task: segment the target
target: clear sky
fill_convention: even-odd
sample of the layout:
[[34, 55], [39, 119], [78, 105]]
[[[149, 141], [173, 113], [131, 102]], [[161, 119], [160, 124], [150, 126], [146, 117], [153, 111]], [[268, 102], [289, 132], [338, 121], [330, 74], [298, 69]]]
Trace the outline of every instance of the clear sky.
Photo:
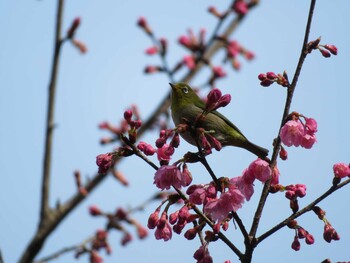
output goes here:
[[[205, 11], [209, 5], [216, 5], [219, 10], [226, 8], [230, 1], [211, 1], [207, 0], [181, 1], [89, 1], [66, 1], [64, 12], [64, 32], [77, 15], [83, 20], [76, 37], [86, 43], [90, 51], [83, 56], [68, 42], [63, 48], [58, 81], [52, 174], [51, 199], [52, 206], [59, 200], [64, 201], [76, 191], [72, 172], [78, 168], [85, 178], [96, 173], [95, 155], [110, 151], [113, 147], [99, 145], [99, 139], [107, 134], [97, 128], [99, 122], [107, 120], [117, 124], [122, 117], [123, 112], [130, 104], [137, 104], [143, 117], [147, 118], [168, 91], [168, 79], [162, 75], [147, 76], [142, 73], [145, 65], [159, 63], [158, 58], [145, 56], [144, 49], [152, 44], [136, 24], [138, 17], [145, 16], [156, 34], [169, 40], [169, 63], [172, 65], [187, 52], [175, 43], [177, 38], [191, 28], [196, 32], [205, 27], [210, 33], [217, 21]], [[53, 36], [56, 1], [12, 1], [0, 0], [0, 156], [1, 178], [0, 248], [6, 263], [16, 262], [37, 227], [39, 211], [39, 193], [41, 180], [48, 83], [53, 50]], [[288, 161], [279, 163], [282, 184], [305, 183], [308, 188], [307, 195], [299, 201], [301, 208], [330, 187], [332, 179], [332, 167], [335, 162], [350, 162], [349, 113], [348, 103], [350, 96], [348, 74], [350, 67], [350, 31], [350, 1], [318, 1], [310, 36], [311, 40], [321, 36], [323, 44], [335, 44], [339, 50], [338, 56], [325, 59], [316, 51], [306, 59], [291, 109], [317, 120], [319, 125], [318, 142], [312, 149], [290, 148]], [[232, 96], [232, 103], [222, 110], [252, 141], [271, 150], [272, 141], [277, 133], [284, 104], [285, 90], [277, 85], [262, 89], [257, 78], [258, 73], [270, 71], [294, 73], [304, 34], [309, 1], [262, 0], [260, 5], [252, 11], [233, 37], [256, 54], [256, 59], [248, 63], [243, 60], [241, 72], [235, 72], [227, 65], [228, 77], [218, 83], [218, 88]], [[40, 256], [45, 256], [63, 247], [76, 244], [104, 225], [104, 220], [90, 217], [87, 211], [89, 205], [96, 204], [106, 211], [112, 211], [119, 206], [136, 206], [156, 191], [153, 183], [153, 170], [133, 156], [121, 163], [120, 170], [126, 174], [131, 184], [130, 188], [124, 188], [111, 178], [105, 180], [58, 228], [48, 240]], [[269, 238], [256, 249], [253, 262], [320, 262], [327, 257], [335, 261], [350, 261], [349, 245], [350, 237], [348, 204], [350, 200], [349, 187], [341, 190], [320, 204], [327, 213], [327, 217], [341, 236], [341, 240], [328, 244], [322, 239], [323, 223], [310, 213], [299, 219], [299, 223], [315, 237], [315, 245], [309, 246], [303, 242], [299, 253], [290, 249], [294, 233], [286, 228]], [[198, 240], [188, 241], [176, 234], [170, 242], [155, 241], [152, 230], [146, 241], [135, 240], [125, 248], [119, 245], [121, 233], [113, 232], [109, 235], [114, 254], [105, 257], [105, 262], [193, 262], [192, 255], [199, 246]], [[240, 149], [227, 148], [210, 156], [209, 161], [219, 176], [237, 177], [255, 158], [250, 153]], [[270, 196], [258, 233], [263, 233], [290, 214], [288, 202], [282, 193]], [[228, 259], [237, 262], [237, 258], [223, 245], [218, 242], [209, 246], [215, 263]], [[248, 227], [262, 187], [257, 183], [254, 197], [239, 212]], [[205, 183], [210, 179], [201, 166], [197, 164], [189, 166], [197, 183]], [[153, 202], [146, 211], [135, 215], [145, 226], [148, 216], [158, 204]], [[231, 227], [227, 236], [241, 243], [240, 232]], [[183, 142], [176, 157], [193, 148]], [[73, 262], [73, 254], [67, 254], [55, 262]], [[152, 133], [143, 139], [153, 144], [158, 135]], [[201, 84], [204, 78], [198, 77], [191, 84]], [[222, 57], [222, 53], [216, 57], [217, 64]]]

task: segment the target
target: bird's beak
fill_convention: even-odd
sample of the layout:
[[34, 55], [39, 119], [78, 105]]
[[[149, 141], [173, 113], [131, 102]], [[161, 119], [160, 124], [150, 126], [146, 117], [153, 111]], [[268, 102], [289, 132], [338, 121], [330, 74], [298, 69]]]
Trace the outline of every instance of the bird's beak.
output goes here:
[[168, 84], [171, 86], [172, 90], [175, 90], [175, 85], [171, 83]]

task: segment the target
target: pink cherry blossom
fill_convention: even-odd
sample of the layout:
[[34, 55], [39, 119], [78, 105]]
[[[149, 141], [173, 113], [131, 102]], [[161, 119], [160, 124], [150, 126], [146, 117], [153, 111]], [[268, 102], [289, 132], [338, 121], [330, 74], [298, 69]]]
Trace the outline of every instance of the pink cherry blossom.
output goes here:
[[154, 184], [156, 184], [156, 186], [162, 190], [166, 189], [168, 190], [172, 186], [177, 187], [175, 188], [180, 188], [183, 186], [187, 186], [189, 181], [188, 177], [187, 179], [188, 174], [182, 174], [179, 169], [179, 168], [173, 165], [162, 165], [156, 172], [154, 178]]
[[302, 184], [296, 184], [295, 187], [295, 194], [299, 197], [301, 198], [305, 196], [306, 194], [306, 185]]
[[194, 204], [200, 205], [203, 204], [206, 198], [206, 191], [204, 187], [204, 185], [193, 185], [189, 187], [186, 192], [189, 196], [189, 201]]
[[270, 179], [272, 172], [270, 166], [269, 168], [269, 163], [259, 158], [257, 159], [249, 165], [248, 170], [253, 174], [255, 178], [264, 183], [265, 182], [269, 179]]
[[189, 196], [189, 199], [191, 203], [199, 205], [206, 203], [208, 199], [216, 198], [216, 193], [217, 195], [216, 187], [212, 184], [206, 185], [200, 184], [202, 185], [192, 185], [188, 188], [186, 192]]
[[316, 137], [314, 134], [310, 134], [306, 133], [302, 138], [301, 142], [300, 143], [301, 146], [307, 149], [313, 148], [312, 147], [315, 142], [317, 142]]
[[174, 148], [168, 145], [169, 144], [164, 144], [162, 147], [157, 149], [157, 157], [159, 161], [170, 161], [171, 157], [171, 156], [174, 152]]
[[243, 194], [247, 201], [249, 201], [254, 192], [254, 187], [253, 183], [247, 183], [243, 176], [240, 176], [230, 179], [230, 182], [233, 184], [235, 184], [242, 194]]
[[347, 177], [345, 176], [350, 176], [350, 169], [349, 165], [348, 165], [344, 163], [338, 163], [333, 165], [333, 170], [335, 177], [342, 178]]
[[304, 126], [299, 122], [300, 121], [290, 120], [283, 126], [280, 133], [281, 141], [287, 146], [291, 146], [293, 145], [297, 147], [300, 146], [303, 137], [305, 133]]
[[166, 212], [163, 212], [161, 217], [157, 223], [157, 228], [155, 232], [155, 236], [157, 240], [164, 239], [162, 240], [167, 241], [171, 239], [172, 237], [172, 230], [170, 224], [169, 224]]
[[306, 118], [305, 116], [305, 126], [309, 132], [310, 131], [312, 133], [316, 133], [317, 131], [317, 123], [315, 119], [311, 118]]
[[206, 203], [204, 207], [204, 211], [212, 217], [214, 221], [219, 220], [217, 221], [221, 221], [223, 220], [227, 217], [229, 212], [233, 211], [237, 211], [238, 209], [242, 207], [242, 203], [244, 202], [244, 196], [235, 185], [231, 184], [227, 192], [222, 193], [219, 198], [214, 199], [210, 200]]

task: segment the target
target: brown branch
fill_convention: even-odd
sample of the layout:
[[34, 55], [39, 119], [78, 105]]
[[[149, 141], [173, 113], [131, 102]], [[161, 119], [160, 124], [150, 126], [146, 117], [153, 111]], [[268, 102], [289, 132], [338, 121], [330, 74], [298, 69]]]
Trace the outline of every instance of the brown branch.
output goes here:
[[[284, 124], [287, 117], [290, 111], [290, 108], [295, 89], [300, 75], [303, 64], [308, 53], [307, 50], [307, 45], [310, 31], [314, 8], [317, 0], [312, 0], [310, 6], [307, 23], [305, 31], [304, 40], [302, 45], [301, 52], [297, 66], [294, 75], [292, 82], [288, 87], [287, 96], [285, 104], [284, 111], [282, 118], [281, 123], [276, 141], [274, 147], [273, 155], [272, 156], [270, 165], [273, 170], [276, 165], [276, 162], [281, 141], [279, 136], [281, 128]], [[262, 191], [258, 206], [255, 213], [249, 235], [251, 242], [247, 244], [246, 243], [246, 247], [245, 260], [241, 262], [251, 262], [252, 254], [256, 244], [255, 236], [259, 225], [260, 220], [269, 192], [271, 180], [268, 180], [265, 184]]]
[[[76, 208], [78, 204], [85, 199], [84, 195], [77, 193], [69, 199], [56, 210], [49, 210], [48, 201], [49, 179], [50, 163], [51, 158], [53, 118], [53, 105], [54, 95], [48, 99], [53, 102], [49, 104], [49, 111], [48, 115], [47, 140], [47, 145], [50, 147], [45, 147], [45, 163], [47, 163], [44, 174], [43, 189], [42, 188], [43, 196], [46, 196], [45, 200], [42, 205], [42, 214], [46, 214], [48, 216], [42, 216], [45, 220], [41, 220], [41, 224], [25, 249], [18, 263], [31, 263], [42, 247], [46, 239], [72, 210]], [[147, 120], [143, 123], [138, 132], [138, 137], [142, 137], [143, 134], [154, 125], [161, 114], [167, 111], [170, 105], [170, 90], [169, 92]], [[56, 40], [53, 67], [54, 74], [52, 74], [50, 85], [50, 91], [53, 84], [53, 95], [55, 89], [60, 49], [62, 42], [57, 46], [57, 38]], [[106, 174], [96, 174], [87, 184], [85, 187], [89, 193], [107, 177]], [[227, 37], [232, 34], [235, 29], [239, 26], [245, 16], [239, 16], [231, 21], [222, 35]], [[213, 41], [212, 44], [203, 55], [204, 59], [209, 60], [223, 45], [218, 41]], [[181, 79], [182, 82], [190, 82], [193, 77], [201, 70], [205, 63], [199, 62], [194, 69]], [[58, 0], [57, 20], [56, 24], [61, 24], [61, 20], [62, 10], [64, 0]], [[57, 26], [56, 31], [61, 28]], [[234, 250], [231, 244], [229, 247]], [[60, 35], [56, 33], [56, 38]], [[122, 159], [119, 159], [115, 162], [118, 162]]]
[[55, 99], [58, 70], [59, 64], [59, 60], [61, 47], [63, 42], [61, 38], [61, 33], [63, 10], [64, 0], [59, 0], [58, 2], [56, 22], [55, 43], [51, 74], [49, 88], [48, 109], [47, 113], [46, 130], [45, 147], [44, 151], [43, 170], [43, 175], [41, 195], [41, 200], [40, 225], [45, 224], [45, 221], [50, 211], [49, 204], [50, 178], [52, 148], [54, 124], [54, 117]]
[[49, 87], [48, 91], [49, 91], [48, 105], [46, 127], [46, 134], [44, 150], [43, 170], [41, 194], [41, 205], [39, 227], [35, 236], [21, 257], [20, 262], [30, 262], [40, 250], [46, 237], [42, 230], [47, 226], [50, 228], [52, 213], [49, 206], [50, 178], [51, 166], [52, 144], [53, 140], [54, 120], [55, 97], [60, 55], [61, 47], [63, 43], [63, 39], [61, 39], [61, 33], [63, 12], [64, 0], [58, 0], [54, 46], [54, 52], [51, 73]]
[[327, 191], [312, 202], [296, 213], [290, 216], [257, 238], [257, 243], [258, 243], [262, 242], [265, 238], [269, 237], [269, 236], [285, 226], [292, 220], [297, 218], [302, 215], [312, 210], [316, 205], [334, 192], [338, 190], [346, 185], [350, 183], [350, 179], [347, 179], [347, 180], [335, 186], [330, 187]]
[[76, 250], [76, 249], [81, 246], [74, 245], [72, 246], [66, 247], [59, 250], [60, 251], [55, 252], [52, 254], [37, 261], [34, 263], [42, 263], [47, 262], [51, 260], [56, 259], [62, 255], [69, 252]]

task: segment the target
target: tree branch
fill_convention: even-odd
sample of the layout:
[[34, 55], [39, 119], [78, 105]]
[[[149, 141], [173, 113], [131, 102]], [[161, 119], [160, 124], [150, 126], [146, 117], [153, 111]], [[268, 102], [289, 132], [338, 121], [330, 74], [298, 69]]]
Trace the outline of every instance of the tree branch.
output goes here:
[[[78, 204], [85, 199], [85, 196], [79, 193], [75, 194], [56, 210], [50, 211], [48, 206], [49, 186], [50, 179], [49, 175], [51, 158], [52, 142], [53, 114], [54, 98], [58, 69], [59, 55], [62, 42], [58, 42], [60, 35], [63, 4], [65, 0], [58, 0], [58, 5], [56, 25], [55, 51], [50, 86], [49, 108], [48, 112], [47, 133], [44, 162], [45, 166], [43, 180], [42, 193], [46, 200], [42, 202], [41, 217], [41, 222], [37, 231], [25, 249], [18, 263], [31, 263], [42, 247], [46, 239], [72, 210], [76, 208]], [[161, 114], [167, 111], [170, 105], [170, 90], [169, 92], [150, 116], [143, 124], [138, 131], [139, 139], [149, 129], [154, 125]], [[106, 178], [106, 174], [97, 174], [84, 186], [89, 193]], [[229, 23], [223, 35], [227, 37], [233, 33], [245, 16], [238, 16]], [[215, 40], [203, 55], [207, 61], [223, 46], [220, 42]], [[191, 71], [180, 80], [183, 82], [190, 82], [193, 77], [201, 70], [204, 65], [202, 62], [199, 62], [194, 70]], [[116, 160], [117, 164], [121, 159]]]
[[[293, 96], [302, 67], [304, 61], [307, 55], [307, 45], [311, 24], [313, 12], [316, 0], [312, 0], [310, 7], [308, 20], [306, 28], [304, 40], [301, 51], [298, 64], [291, 84], [288, 88], [288, 92], [284, 109], [284, 111], [276, 142], [271, 160], [271, 166], [272, 170], [276, 165], [276, 162], [280, 145], [280, 135], [279, 137], [280, 129], [282, 128], [289, 113], [292, 100]], [[259, 203], [258, 207], [255, 214], [253, 223], [250, 232], [250, 236], [255, 236], [258, 226], [259, 222], [262, 212], [264, 206], [267, 198], [271, 180], [269, 180], [264, 186], [262, 194]]]
[[[301, 71], [303, 64], [308, 53], [307, 50], [307, 45], [311, 26], [314, 8], [317, 0], [312, 0], [310, 5], [307, 23], [305, 31], [304, 40], [302, 45], [301, 52], [297, 66], [294, 75], [292, 82], [288, 87], [287, 96], [285, 104], [284, 111], [276, 141], [275, 140], [274, 148], [270, 164], [272, 171], [276, 165], [279, 150], [281, 142], [279, 134], [281, 129], [282, 128], [289, 113], [291, 104], [294, 93]], [[245, 255], [246, 257], [244, 262], [251, 262], [252, 253], [256, 245], [256, 241], [255, 238], [258, 227], [260, 220], [269, 192], [271, 180], [270, 178], [265, 184], [262, 191], [258, 206], [255, 213], [251, 228], [249, 234], [251, 240], [250, 244], [246, 244], [246, 251]]]
[[57, 14], [56, 21], [55, 43], [53, 60], [52, 65], [50, 81], [49, 88], [48, 109], [47, 113], [46, 130], [45, 147], [44, 151], [43, 172], [42, 183], [41, 200], [40, 225], [45, 224], [45, 220], [46, 220], [50, 210], [49, 205], [50, 181], [52, 146], [54, 125], [54, 116], [55, 100], [57, 79], [59, 63], [60, 52], [61, 48], [63, 42], [61, 38], [61, 33], [63, 10], [64, 0], [58, 0]]
[[297, 218], [302, 215], [312, 210], [316, 205], [334, 192], [338, 190], [346, 185], [350, 183], [350, 179], [347, 179], [347, 180], [335, 186], [330, 187], [327, 191], [308, 205], [294, 214], [290, 216], [257, 238], [257, 243], [259, 243], [269, 236], [285, 226], [292, 220]]

